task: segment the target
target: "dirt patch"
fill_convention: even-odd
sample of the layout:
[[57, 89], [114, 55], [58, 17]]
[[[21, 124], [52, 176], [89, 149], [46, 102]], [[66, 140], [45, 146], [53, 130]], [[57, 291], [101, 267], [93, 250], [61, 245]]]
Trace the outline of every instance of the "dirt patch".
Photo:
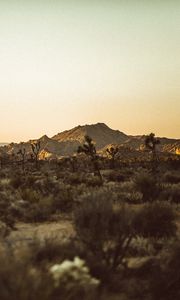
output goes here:
[[20, 223], [16, 224], [16, 230], [11, 232], [9, 236], [6, 239], [6, 243], [14, 246], [20, 244], [25, 243], [29, 244], [33, 243], [34, 239], [36, 238], [41, 241], [42, 241], [47, 238], [57, 238], [61, 240], [65, 240], [69, 238], [75, 234], [73, 227], [72, 221], [66, 220], [62, 220], [62, 221], [37, 224], [32, 224]]

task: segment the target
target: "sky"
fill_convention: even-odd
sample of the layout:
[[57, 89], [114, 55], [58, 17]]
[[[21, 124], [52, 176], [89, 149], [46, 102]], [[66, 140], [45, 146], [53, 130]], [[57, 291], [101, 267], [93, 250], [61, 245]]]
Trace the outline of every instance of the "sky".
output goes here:
[[168, 0], [54, 0], [0, 0], [0, 142], [18, 142], [40, 137], [45, 134], [51, 137], [59, 132], [80, 125], [103, 122], [113, 129], [118, 129], [128, 134], [146, 134], [153, 132], [158, 136], [180, 138], [180, 1]]

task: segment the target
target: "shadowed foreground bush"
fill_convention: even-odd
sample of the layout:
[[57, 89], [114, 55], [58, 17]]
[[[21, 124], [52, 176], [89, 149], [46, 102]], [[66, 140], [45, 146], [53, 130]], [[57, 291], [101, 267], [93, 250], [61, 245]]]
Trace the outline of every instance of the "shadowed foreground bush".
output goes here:
[[166, 251], [163, 252], [161, 256], [158, 267], [154, 269], [150, 279], [150, 288], [152, 295], [152, 299], [157, 300], [176, 300], [180, 299], [180, 254], [179, 256], [180, 250], [180, 242], [179, 240], [175, 242], [174, 242], [167, 247]]
[[111, 199], [111, 193], [104, 193], [104, 191], [97, 191], [85, 197], [83, 202], [81, 206], [75, 212], [75, 224], [77, 233], [80, 239], [94, 255], [96, 258], [104, 263], [111, 269], [116, 269], [122, 262], [127, 250], [130, 243], [134, 235], [134, 232], [132, 227], [133, 219], [133, 214], [131, 210], [124, 207], [114, 211]]
[[155, 198], [159, 195], [160, 189], [156, 181], [152, 176], [147, 173], [141, 173], [143, 174], [139, 174], [135, 177], [134, 182], [135, 187], [141, 194], [142, 192], [142, 198], [143, 202], [153, 201], [157, 199]]
[[[0, 248], [0, 300], [11, 300], [15, 299], [22, 300], [57, 300], [61, 299], [74, 300], [82, 299], [83, 300], [95, 300], [97, 295], [96, 291], [99, 284], [99, 281], [92, 277], [86, 264], [84, 261], [77, 257], [71, 261], [66, 258], [65, 260], [55, 264], [53, 263], [53, 259], [57, 258], [57, 251], [54, 256], [50, 249], [50, 244], [46, 245], [43, 252], [43, 246], [41, 246], [41, 250], [44, 255], [44, 264], [40, 266], [38, 261], [34, 260], [34, 255], [39, 258], [37, 250], [34, 254], [35, 247], [28, 250], [23, 248], [18, 251], [18, 259], [15, 252], [11, 252], [11, 255]], [[64, 247], [59, 247], [59, 255]], [[57, 249], [58, 243], [55, 248], [55, 244], [53, 248]]]
[[140, 209], [136, 210], [131, 209], [129, 206], [121, 206], [118, 208], [114, 208], [111, 199], [111, 194], [100, 190], [99, 192], [93, 193], [84, 197], [84, 201], [80, 207], [75, 212], [75, 225], [77, 233], [80, 239], [90, 252], [94, 255], [94, 259], [100, 261], [107, 266], [109, 270], [114, 270], [125, 264], [124, 260], [127, 256], [130, 249], [132, 241], [138, 237], [159, 239], [173, 237], [176, 233], [175, 216], [170, 206], [166, 204], [157, 202], [158, 203], [149, 204]]
[[172, 208], [168, 203], [159, 202], [155, 202], [151, 204], [147, 204], [142, 208], [141, 208], [137, 215], [135, 222], [135, 227], [140, 236], [152, 238], [168, 238], [174, 236], [175, 236], [177, 228], [175, 221], [175, 216], [174, 212]]

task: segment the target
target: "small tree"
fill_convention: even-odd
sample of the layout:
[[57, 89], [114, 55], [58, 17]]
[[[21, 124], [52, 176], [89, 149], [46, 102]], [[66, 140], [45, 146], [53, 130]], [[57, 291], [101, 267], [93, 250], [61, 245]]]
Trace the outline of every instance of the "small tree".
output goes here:
[[119, 150], [118, 147], [109, 147], [111, 148], [107, 148], [106, 151], [108, 155], [109, 157], [110, 155], [111, 163], [111, 168], [114, 169], [115, 167], [115, 157]]
[[145, 144], [146, 148], [150, 150], [152, 154], [152, 171], [155, 171], [157, 167], [158, 158], [157, 153], [157, 149], [156, 149], [158, 144], [160, 144], [160, 140], [157, 138], [156, 138], [154, 133], [150, 133], [150, 134], [146, 136], [145, 140]]
[[33, 153], [33, 157], [35, 160], [36, 167], [38, 170], [38, 161], [40, 150], [40, 141], [38, 141], [36, 142], [31, 144], [32, 151]]
[[85, 137], [85, 141], [83, 145], [78, 147], [77, 153], [84, 153], [88, 156], [90, 156], [94, 169], [94, 175], [99, 177], [102, 181], [102, 178], [99, 167], [98, 160], [98, 156], [96, 152], [96, 149], [94, 143], [93, 143], [91, 138], [87, 135]]

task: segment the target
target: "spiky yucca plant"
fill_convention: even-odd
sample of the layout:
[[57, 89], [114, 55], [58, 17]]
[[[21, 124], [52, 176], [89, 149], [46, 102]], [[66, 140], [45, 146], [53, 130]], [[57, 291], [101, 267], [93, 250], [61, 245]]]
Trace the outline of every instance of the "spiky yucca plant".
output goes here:
[[38, 170], [38, 160], [41, 146], [40, 143], [40, 141], [38, 141], [36, 142], [31, 144], [31, 146], [33, 154], [33, 158], [35, 159], [36, 167]]
[[154, 133], [150, 133], [150, 134], [146, 136], [145, 140], [145, 144], [146, 148], [150, 150], [152, 154], [152, 171], [155, 171], [157, 168], [158, 157], [157, 154], [157, 145], [160, 144], [160, 140], [157, 138], [156, 138]]
[[81, 146], [79, 146], [77, 152], [80, 153], [85, 153], [88, 157], [89, 155], [93, 164], [94, 170], [94, 175], [99, 177], [102, 181], [102, 178], [99, 167], [98, 160], [98, 156], [96, 152], [96, 148], [92, 140], [92, 138], [87, 135], [85, 135], [84, 140], [85, 138], [84, 144]]
[[115, 168], [115, 157], [119, 150], [118, 147], [109, 147], [111, 148], [107, 148], [106, 151], [108, 155], [109, 157], [110, 155], [111, 163], [111, 168]]
[[21, 161], [22, 165], [22, 169], [24, 173], [25, 167], [25, 161], [26, 149], [24, 148], [22, 149], [18, 149], [20, 150], [16, 153], [20, 155], [22, 160]]

